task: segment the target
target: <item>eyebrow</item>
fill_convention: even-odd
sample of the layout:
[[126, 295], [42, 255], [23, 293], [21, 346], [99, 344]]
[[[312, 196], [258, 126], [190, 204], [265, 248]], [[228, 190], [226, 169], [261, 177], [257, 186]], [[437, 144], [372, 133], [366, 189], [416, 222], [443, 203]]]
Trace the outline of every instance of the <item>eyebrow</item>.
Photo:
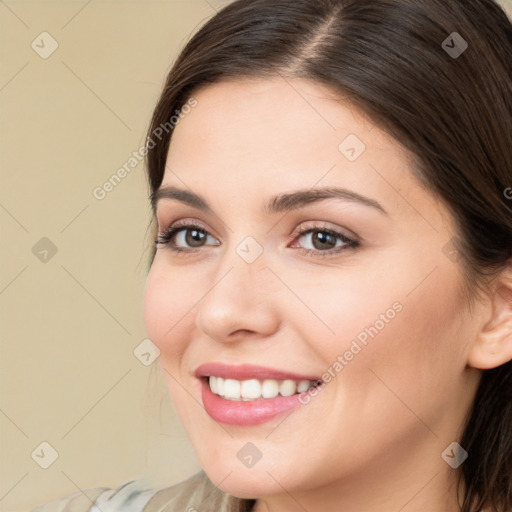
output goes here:
[[[383, 214], [388, 215], [388, 213], [379, 202], [350, 190], [344, 188], [334, 187], [319, 188], [299, 190], [289, 193], [280, 194], [271, 198], [264, 206], [264, 212], [268, 214], [274, 214], [298, 209], [319, 201], [336, 198], [352, 202], [356, 202], [378, 210]], [[157, 203], [163, 199], [167, 199], [179, 201], [202, 211], [213, 214], [213, 210], [207, 202], [202, 196], [191, 191], [182, 189], [172, 186], [163, 186], [150, 195], [150, 200], [153, 211], [156, 211]]]

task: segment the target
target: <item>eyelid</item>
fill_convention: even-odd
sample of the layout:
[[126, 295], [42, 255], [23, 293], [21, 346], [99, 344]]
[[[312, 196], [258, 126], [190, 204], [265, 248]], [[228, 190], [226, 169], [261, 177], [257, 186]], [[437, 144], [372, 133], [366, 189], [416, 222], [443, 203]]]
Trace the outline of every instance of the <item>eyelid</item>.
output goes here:
[[[176, 221], [169, 224], [169, 227], [165, 228], [166, 230], [182, 226], [187, 226], [194, 225], [206, 231], [210, 232], [210, 230], [205, 227], [202, 222], [195, 219], [191, 219], [185, 218]], [[160, 224], [159, 222], [158, 227], [160, 230]]]
[[362, 238], [349, 229], [342, 227], [332, 227], [332, 223], [325, 221], [307, 221], [307, 222], [299, 224], [292, 233], [291, 238], [288, 243], [291, 241], [295, 240], [296, 237], [304, 235], [306, 232], [316, 230], [322, 230], [333, 231], [338, 233], [353, 241], [358, 243], [362, 241]]
[[[294, 240], [298, 236], [302, 234], [309, 229], [325, 229], [335, 231], [343, 231], [340, 233], [355, 241], [362, 241], [362, 238], [347, 228], [343, 227], [331, 227], [331, 223], [327, 221], [306, 221], [299, 224], [293, 231], [287, 243]], [[197, 226], [215, 238], [217, 238], [202, 222], [195, 219], [184, 218], [170, 223], [169, 227], [164, 228], [163, 230], [159, 226], [164, 223], [157, 222], [157, 230], [160, 234], [164, 231], [168, 231], [172, 228]]]
[[[172, 230], [176, 230], [179, 228], [188, 228], [190, 229], [195, 227], [200, 229], [204, 231], [208, 234], [217, 239], [217, 237], [212, 233], [210, 229], [205, 226], [202, 222], [195, 219], [189, 218], [184, 218], [174, 222], [166, 223], [162, 223], [158, 222], [157, 227], [157, 232], [160, 236], [160, 234], [167, 233]], [[163, 228], [159, 227], [163, 224]]]
[[[345, 251], [357, 249], [361, 244], [361, 237], [354, 235], [347, 235], [344, 231], [353, 232], [344, 228], [331, 228], [326, 221], [309, 221], [296, 227], [291, 236], [286, 243], [286, 247], [298, 238], [307, 236], [309, 234], [316, 231], [328, 233], [339, 241], [343, 242], [342, 247], [335, 247], [327, 250], [309, 249], [300, 246], [295, 249], [302, 254], [315, 257], [335, 257]], [[155, 242], [156, 245], [161, 245], [169, 249], [178, 256], [179, 255], [185, 256], [194, 254], [207, 245], [193, 248], [185, 248], [177, 246], [171, 242], [179, 232], [194, 229], [204, 232], [207, 238], [209, 236], [217, 240], [216, 246], [221, 244], [200, 221], [192, 220], [182, 219], [173, 223], [167, 228], [163, 232], [159, 230], [159, 237]]]

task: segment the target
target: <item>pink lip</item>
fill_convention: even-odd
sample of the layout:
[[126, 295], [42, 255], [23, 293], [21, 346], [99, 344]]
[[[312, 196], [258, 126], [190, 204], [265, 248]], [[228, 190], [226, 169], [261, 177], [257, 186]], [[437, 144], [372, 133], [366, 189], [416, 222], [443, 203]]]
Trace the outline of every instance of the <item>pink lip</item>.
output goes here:
[[317, 376], [303, 375], [277, 370], [259, 366], [243, 364], [241, 365], [231, 365], [215, 362], [200, 365], [194, 372], [196, 377], [200, 377], [214, 376], [239, 380], [260, 379], [258, 380], [268, 379], [283, 380], [287, 379], [298, 380], [305, 380], [316, 381], [321, 379]]
[[213, 393], [210, 389], [206, 379], [201, 379], [201, 391], [204, 408], [211, 418], [220, 423], [243, 426], [257, 425], [268, 421], [284, 412], [298, 407], [301, 403], [299, 400], [300, 394], [296, 394], [288, 397], [280, 396], [270, 399], [259, 399], [251, 401], [235, 401], [225, 399]]
[[194, 375], [200, 379], [202, 401], [206, 411], [212, 419], [220, 423], [243, 426], [257, 425], [268, 421], [285, 412], [303, 405], [300, 400], [301, 394], [296, 394], [288, 397], [280, 396], [270, 399], [260, 399], [249, 401], [238, 401], [225, 399], [213, 393], [210, 389], [206, 377], [213, 376], [243, 380], [254, 378], [261, 380], [268, 379], [283, 380], [287, 379], [316, 381], [321, 380], [314, 376], [291, 373], [253, 365], [229, 365], [221, 363], [209, 363], [199, 366], [196, 370]]

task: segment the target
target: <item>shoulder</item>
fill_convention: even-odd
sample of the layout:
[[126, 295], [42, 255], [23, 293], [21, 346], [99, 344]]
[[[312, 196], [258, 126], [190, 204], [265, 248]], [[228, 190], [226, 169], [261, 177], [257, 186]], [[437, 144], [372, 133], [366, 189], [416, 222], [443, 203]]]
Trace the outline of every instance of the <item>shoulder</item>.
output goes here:
[[252, 503], [250, 500], [242, 500], [224, 492], [214, 485], [203, 470], [197, 473], [185, 480], [172, 486], [158, 490], [158, 491], [148, 502], [144, 512], [200, 512], [204, 511], [227, 512], [239, 512], [250, 511]]
[[29, 512], [175, 512], [197, 512], [203, 510], [214, 510], [220, 512], [231, 512], [250, 511], [251, 503], [234, 497], [219, 490], [209, 479], [203, 470], [188, 478], [169, 487], [154, 489], [149, 488], [146, 480], [142, 479], [129, 481], [116, 488], [97, 487], [75, 492], [63, 498], [49, 502], [34, 508]]
[[117, 488], [99, 487], [90, 488], [74, 492], [64, 497], [37, 506], [29, 512], [142, 512], [146, 504], [149, 500], [158, 490], [148, 488], [147, 483], [144, 479], [127, 481]]

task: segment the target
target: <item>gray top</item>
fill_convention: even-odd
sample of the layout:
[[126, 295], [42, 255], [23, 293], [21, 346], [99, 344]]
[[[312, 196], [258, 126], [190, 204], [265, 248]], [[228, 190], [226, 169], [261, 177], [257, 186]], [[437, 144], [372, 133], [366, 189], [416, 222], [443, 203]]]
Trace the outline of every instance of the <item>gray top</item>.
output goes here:
[[142, 479], [129, 481], [116, 488], [95, 487], [75, 492], [62, 498], [45, 503], [34, 508], [29, 512], [199, 512], [248, 512], [252, 510], [255, 501], [240, 499], [219, 490], [208, 478], [204, 471], [200, 471], [187, 479], [169, 487], [156, 489], [149, 488], [146, 481]]

